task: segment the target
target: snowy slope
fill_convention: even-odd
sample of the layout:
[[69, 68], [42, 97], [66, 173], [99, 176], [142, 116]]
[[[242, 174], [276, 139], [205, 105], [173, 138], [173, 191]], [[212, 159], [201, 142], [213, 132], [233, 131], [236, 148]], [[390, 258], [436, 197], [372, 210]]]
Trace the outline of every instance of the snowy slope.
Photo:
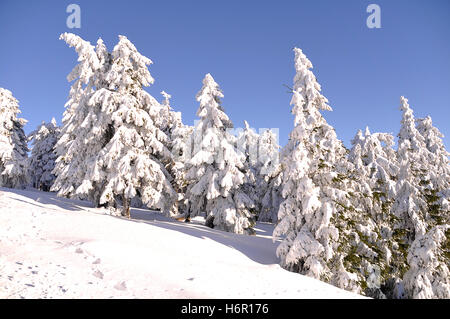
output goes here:
[[28, 190], [23, 191], [0, 188], [0, 298], [252, 298], [357, 298], [362, 297], [310, 278], [280, 269], [275, 253], [277, 243], [273, 243], [271, 237], [273, 226], [269, 224], [257, 224], [257, 236], [238, 235], [210, 229], [198, 223], [188, 224], [170, 220], [155, 212], [133, 209], [132, 221], [107, 215], [104, 210], [93, 208], [89, 203], [59, 198], [54, 194]]

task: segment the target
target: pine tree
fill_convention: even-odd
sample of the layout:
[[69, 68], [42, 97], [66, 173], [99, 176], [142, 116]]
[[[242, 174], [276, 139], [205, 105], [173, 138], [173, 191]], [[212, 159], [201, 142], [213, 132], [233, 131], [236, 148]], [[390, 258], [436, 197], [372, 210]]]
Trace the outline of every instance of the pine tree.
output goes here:
[[197, 114], [200, 118], [194, 129], [192, 136], [192, 157], [186, 165], [187, 172], [185, 177], [188, 183], [186, 197], [189, 203], [190, 217], [206, 214], [206, 224], [211, 227], [231, 232], [253, 234], [254, 217], [250, 211], [254, 205], [250, 198], [241, 190], [246, 177], [242, 171], [244, 165], [245, 155], [236, 150], [236, 138], [228, 132], [233, 126], [221, 105], [221, 99], [223, 95], [218, 85], [210, 74], [207, 74], [203, 81], [203, 87], [197, 95], [197, 100], [200, 104]]
[[[161, 94], [163, 95], [164, 99], [161, 105], [160, 114], [159, 118], [162, 122], [159, 126], [164, 133], [165, 133], [168, 138], [168, 140], [171, 141], [175, 130], [183, 125], [180, 112], [174, 112], [172, 107], [170, 103], [171, 95], [162, 90]], [[170, 141], [166, 144], [171, 145]]]
[[28, 182], [27, 174], [28, 164], [27, 155], [28, 149], [26, 137], [22, 127], [28, 122], [24, 119], [16, 117], [20, 113], [18, 100], [13, 97], [12, 93], [8, 90], [0, 88], [0, 186], [12, 188], [24, 188]]
[[[450, 218], [450, 209], [448, 201], [450, 197], [450, 182], [448, 154], [442, 142], [442, 135], [437, 128], [433, 127], [431, 118], [419, 119], [415, 121], [406, 99], [401, 98], [401, 108], [404, 113], [401, 131], [399, 137], [399, 156], [403, 161], [403, 174], [399, 179], [403, 197], [396, 209], [397, 215], [403, 212], [404, 220], [397, 229], [407, 234], [403, 240], [407, 246], [407, 256], [408, 268], [403, 279], [406, 297], [411, 298], [450, 298], [450, 280], [448, 248], [450, 244], [450, 230], [449, 226]], [[408, 202], [403, 198], [408, 197]]]
[[312, 65], [300, 49], [294, 48], [296, 72], [291, 103], [294, 116], [294, 128], [290, 134], [289, 142], [282, 151], [283, 179], [283, 187], [282, 194], [284, 198], [278, 214], [279, 222], [274, 231], [274, 238], [283, 238], [277, 250], [283, 268], [326, 281], [342, 288], [359, 291], [360, 258], [358, 254], [351, 254], [357, 244], [357, 235], [351, 228], [353, 209], [350, 192], [354, 187], [346, 175], [350, 171], [350, 166], [346, 159], [347, 151], [337, 138], [334, 130], [321, 115], [320, 110], [331, 110], [327, 100], [320, 92], [320, 86], [311, 70]]
[[261, 163], [259, 173], [261, 181], [261, 190], [259, 193], [261, 200], [261, 209], [258, 216], [258, 221], [277, 223], [278, 221], [278, 212], [282, 198], [281, 194], [283, 174], [281, 166], [279, 162], [279, 147], [275, 133], [271, 130], [266, 130], [259, 136], [258, 147], [258, 158]]
[[400, 171], [397, 186], [397, 198], [394, 209], [396, 214], [404, 223], [403, 228], [407, 233], [405, 237], [408, 244], [412, 242], [417, 234], [424, 235], [426, 231], [426, 204], [421, 194], [420, 186], [427, 177], [427, 163], [428, 153], [424, 139], [416, 128], [413, 110], [409, 107], [408, 100], [402, 96], [400, 108], [403, 113], [399, 135], [397, 152]]
[[194, 129], [194, 127], [182, 124], [180, 126], [176, 126], [172, 133], [171, 146], [171, 150], [173, 158], [173, 163], [170, 169], [171, 174], [173, 177], [173, 186], [178, 195], [177, 201], [175, 203], [176, 207], [172, 210], [174, 216], [176, 212], [185, 216], [187, 215], [187, 207], [186, 192], [188, 184], [186, 178], [186, 167], [188, 162], [191, 158], [191, 145], [192, 141], [191, 137]]
[[28, 135], [28, 140], [31, 141], [33, 146], [31, 151], [30, 164], [30, 168], [31, 182], [33, 187], [44, 191], [49, 191], [55, 179], [56, 178], [52, 172], [55, 166], [56, 154], [54, 148], [59, 136], [60, 131], [54, 118], [50, 123], [43, 122], [37, 129]]
[[404, 282], [406, 297], [426, 299], [435, 298], [450, 299], [450, 276], [448, 250], [449, 244], [450, 226], [446, 224], [436, 226], [431, 229], [424, 235], [418, 235], [416, 239], [411, 246], [407, 257], [409, 268], [404, 277]]
[[416, 119], [417, 129], [424, 139], [427, 150], [428, 157], [427, 162], [429, 168], [427, 172], [428, 178], [423, 181], [423, 193], [427, 204], [429, 215], [428, 224], [428, 230], [437, 225], [449, 224], [450, 206], [450, 164], [449, 159], [450, 153], [446, 150], [442, 140], [443, 136], [439, 129], [433, 126], [431, 117], [429, 116], [423, 119]]
[[161, 106], [152, 96], [143, 90], [143, 86], [148, 86], [154, 82], [146, 66], [153, 62], [140, 54], [132, 43], [124, 36], [119, 36], [119, 41], [111, 53], [111, 65], [105, 77], [109, 87], [95, 91], [91, 99], [91, 103], [100, 109], [105, 118], [105, 128], [108, 129], [106, 143], [101, 150], [93, 159], [93, 164], [81, 186], [77, 189], [77, 193], [86, 194], [92, 189], [92, 181], [105, 183], [104, 190], [100, 197], [100, 203], [116, 202], [119, 196], [123, 205], [123, 215], [129, 216], [129, 201], [138, 194], [144, 203], [153, 208], [157, 208], [166, 213], [172, 206], [175, 199], [175, 193], [170, 183], [171, 178], [165, 167], [171, 161], [171, 155], [166, 146], [169, 142], [166, 134], [162, 131]]
[[174, 205], [170, 210], [170, 215], [173, 217], [179, 217], [181, 212], [184, 217], [186, 214], [186, 205], [185, 194], [187, 184], [185, 178], [185, 164], [190, 158], [190, 144], [189, 146], [190, 139], [193, 129], [193, 127], [183, 124], [182, 119], [181, 112], [174, 112], [170, 104], [171, 95], [163, 91], [161, 93], [165, 100], [160, 104], [162, 105], [160, 118], [164, 121], [163, 130], [168, 137], [169, 142], [167, 147], [171, 152], [172, 156], [172, 160], [167, 168], [172, 178], [172, 186], [177, 194], [177, 199], [174, 203]]
[[261, 164], [258, 157], [258, 148], [259, 134], [253, 129], [249, 125], [247, 121], [244, 121], [244, 130], [240, 129], [237, 135], [237, 149], [245, 155], [244, 165], [242, 169], [245, 175], [245, 181], [242, 186], [242, 191], [250, 197], [254, 204], [254, 208], [251, 208], [252, 214], [259, 214], [261, 207], [261, 190], [263, 181], [259, 173], [261, 168]]
[[[360, 225], [364, 225], [366, 229], [365, 234], [357, 233], [366, 246], [371, 249], [372, 253], [364, 255], [364, 262], [370, 263], [370, 268], [378, 271], [372, 275], [377, 277], [378, 284], [366, 288], [364, 292], [371, 297], [382, 298], [391, 296], [395, 288], [394, 284], [399, 282], [396, 269], [398, 264], [396, 252], [393, 248], [392, 241], [392, 225], [395, 218], [390, 210], [396, 195], [395, 190], [395, 181], [398, 171], [395, 152], [393, 148], [393, 136], [386, 133], [377, 133], [371, 134], [367, 127], [364, 136], [360, 129], [352, 141], [352, 148], [349, 154], [349, 159], [355, 167], [351, 177], [357, 182], [354, 194], [357, 203], [353, 204], [360, 209], [356, 217], [356, 229], [358, 233]], [[370, 275], [365, 278], [370, 279]]]
[[[175, 193], [170, 184], [170, 176], [165, 167], [170, 161], [171, 155], [166, 146], [168, 139], [162, 129], [161, 106], [153, 97], [143, 90], [143, 86], [148, 86], [154, 82], [147, 68], [151, 60], [141, 55], [130, 41], [125, 36], [119, 36], [119, 41], [110, 54], [100, 39], [96, 50], [81, 38], [71, 35], [63, 35], [62, 39], [79, 49], [81, 64], [74, 69], [84, 69], [84, 61], [96, 61], [85, 68], [91, 71], [89, 78], [83, 78], [84, 73], [77, 73], [72, 77], [88, 84], [81, 93], [79, 100], [71, 99], [68, 120], [64, 123], [63, 136], [58, 143], [65, 152], [59, 152], [58, 162], [65, 161], [64, 165], [57, 166], [55, 170], [59, 174], [53, 188], [59, 189], [60, 195], [87, 197], [98, 205], [108, 205], [114, 207], [121, 203], [123, 207], [122, 214], [129, 217], [130, 200], [138, 195], [149, 207], [160, 209], [164, 212], [169, 210], [175, 199]], [[64, 148], [63, 142], [70, 140], [69, 148]], [[73, 177], [68, 177], [69, 171]]]
[[400, 255], [397, 263], [399, 266], [398, 276], [401, 278], [407, 270], [406, 262], [409, 248], [416, 237], [425, 235], [427, 226], [426, 223], [427, 206], [421, 191], [421, 184], [425, 181], [428, 168], [426, 164], [427, 152], [424, 139], [416, 129], [413, 112], [408, 103], [407, 98], [401, 97], [401, 103], [400, 108], [403, 113], [399, 135], [397, 152], [399, 167], [399, 172], [396, 185], [396, 198], [391, 209], [396, 218], [393, 228], [393, 241], [394, 245], [393, 249]]
[[[69, 99], [66, 104], [66, 109], [63, 116], [60, 137], [55, 146], [57, 156], [56, 163], [53, 173], [56, 177], [50, 191], [57, 191], [59, 196], [64, 196], [73, 198], [77, 198], [76, 190], [82, 182], [87, 168], [86, 163], [87, 152], [93, 153], [98, 152], [101, 144], [105, 142], [102, 137], [103, 127], [96, 125], [95, 131], [97, 135], [90, 139], [87, 135], [90, 129], [89, 122], [93, 115], [89, 116], [90, 112], [89, 100], [95, 89], [99, 89], [107, 85], [101, 75], [107, 66], [106, 65], [105, 53], [106, 49], [100, 38], [98, 42], [97, 51], [90, 43], [75, 35], [70, 33], [65, 33], [60, 36], [60, 39], [65, 41], [70, 47], [74, 47], [79, 56], [78, 60], [79, 62], [68, 76], [66, 80], [73, 83], [70, 90]], [[100, 204], [95, 199], [101, 191], [97, 190], [87, 197], [90, 200], [97, 206]], [[103, 56], [103, 60], [98, 58]]]

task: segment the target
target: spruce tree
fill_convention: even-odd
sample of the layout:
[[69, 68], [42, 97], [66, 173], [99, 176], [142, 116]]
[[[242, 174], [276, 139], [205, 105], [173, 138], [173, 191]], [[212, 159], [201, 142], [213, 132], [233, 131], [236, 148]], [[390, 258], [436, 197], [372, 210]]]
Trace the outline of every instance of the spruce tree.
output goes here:
[[[401, 108], [404, 114], [399, 139], [399, 156], [403, 161], [402, 170], [403, 174], [399, 178], [400, 183], [399, 187], [403, 194], [403, 199], [396, 207], [396, 214], [403, 214], [403, 223], [398, 226], [398, 230], [401, 231], [403, 242], [407, 244], [407, 265], [408, 269], [404, 275], [403, 281], [406, 298], [450, 298], [450, 280], [448, 248], [450, 244], [450, 230], [449, 226], [450, 218], [449, 200], [450, 196], [450, 169], [447, 152], [442, 142], [442, 134], [432, 124], [431, 117], [415, 120], [406, 99], [402, 97], [401, 102]], [[408, 196], [408, 202], [404, 199]]]
[[[69, 96], [63, 116], [60, 136], [55, 146], [57, 156], [56, 163], [53, 173], [56, 178], [50, 190], [58, 192], [58, 196], [63, 196], [73, 198], [86, 198], [92, 201], [96, 207], [100, 205], [97, 199], [100, 189], [93, 191], [91, 196], [78, 196], [76, 190], [82, 183], [87, 167], [86, 162], [87, 152], [98, 152], [101, 144], [105, 142], [102, 137], [103, 128], [97, 125], [95, 131], [97, 135], [89, 139], [88, 133], [91, 127], [89, 121], [93, 116], [88, 116], [90, 112], [89, 100], [95, 90], [106, 86], [102, 75], [107, 63], [104, 55], [106, 50], [103, 42], [99, 39], [97, 49], [88, 42], [76, 35], [69, 33], [65, 33], [60, 36], [70, 47], [74, 47], [78, 55], [78, 63], [67, 77], [68, 82], [73, 82], [70, 91]], [[99, 60], [99, 56], [104, 58]]]
[[28, 167], [27, 152], [28, 152], [27, 139], [24, 132], [23, 126], [28, 122], [24, 119], [17, 117], [20, 112], [18, 100], [14, 97], [10, 91], [0, 87], [0, 186], [11, 188], [23, 188], [27, 185], [28, 181], [27, 171]]
[[174, 214], [176, 213], [186, 216], [188, 215], [187, 209], [188, 205], [186, 197], [186, 192], [188, 184], [186, 178], [187, 171], [186, 167], [191, 157], [191, 145], [192, 141], [191, 137], [194, 129], [194, 127], [181, 123], [180, 126], [176, 126], [172, 132], [171, 147], [173, 162], [170, 168], [170, 172], [173, 178], [173, 182], [172, 182], [174, 189], [177, 193], [177, 200], [174, 204], [175, 206], [172, 210], [172, 215], [179, 216]]
[[450, 299], [450, 276], [448, 251], [449, 243], [450, 227], [447, 223], [432, 227], [425, 235], [418, 235], [411, 245], [407, 258], [409, 268], [404, 277], [403, 282], [407, 298], [412, 298], [429, 299], [433, 298]]
[[[65, 162], [54, 170], [58, 176], [53, 188], [58, 189], [60, 194], [90, 199], [97, 205], [107, 205], [115, 207], [119, 204], [123, 206], [122, 215], [129, 217], [130, 201], [138, 195], [147, 206], [167, 212], [173, 205], [176, 195], [170, 183], [170, 176], [165, 167], [171, 161], [171, 155], [166, 146], [169, 141], [162, 129], [164, 124], [161, 118], [161, 105], [142, 88], [155, 82], [146, 67], [153, 62], [139, 53], [134, 45], [125, 36], [119, 36], [119, 41], [110, 54], [100, 39], [96, 50], [80, 38], [72, 35], [63, 35], [62, 38], [79, 51], [81, 63], [75, 70], [84, 69], [84, 61], [95, 61], [86, 67], [89, 71], [89, 78], [83, 79], [84, 72], [76, 72], [72, 79], [78, 78], [74, 85], [81, 81], [88, 84], [82, 91], [78, 100], [71, 98], [68, 118], [64, 124], [62, 137], [58, 143], [60, 148], [58, 162]], [[68, 148], [63, 146], [67, 139], [70, 143]]]
[[54, 118], [50, 123], [43, 122], [37, 129], [28, 135], [28, 139], [33, 145], [31, 152], [30, 163], [29, 168], [30, 166], [31, 183], [34, 188], [45, 191], [49, 191], [55, 179], [55, 176], [52, 172], [55, 166], [56, 155], [55, 150], [55, 145], [58, 139], [60, 131]]
[[264, 185], [260, 185], [264, 182], [259, 173], [261, 168], [261, 164], [258, 157], [258, 148], [259, 134], [253, 129], [249, 125], [247, 121], [244, 121], [244, 129], [240, 129], [237, 135], [237, 147], [239, 151], [243, 153], [245, 157], [243, 169], [242, 169], [245, 175], [245, 181], [242, 186], [242, 190], [250, 197], [254, 204], [254, 208], [252, 208], [252, 213], [258, 215], [261, 208], [261, 190]]
[[[424, 139], [420, 134], [416, 128], [413, 112], [408, 103], [408, 100], [402, 96], [400, 100], [400, 109], [402, 112], [402, 118], [400, 131], [398, 137], [398, 148], [397, 152], [399, 167], [399, 172], [396, 184], [396, 197], [392, 207], [392, 211], [396, 218], [393, 228], [393, 236], [394, 250], [401, 254], [402, 258], [397, 262], [401, 268], [399, 270], [399, 276], [402, 277], [407, 270], [406, 261], [408, 250], [410, 246], [417, 236], [425, 235], [426, 231], [427, 207], [425, 199], [421, 191], [421, 185], [425, 182], [427, 173], [427, 151]], [[401, 267], [403, 259], [405, 267]]]
[[428, 156], [427, 163], [429, 167], [427, 172], [428, 178], [423, 183], [423, 192], [427, 205], [429, 214], [428, 225], [428, 230], [437, 225], [449, 224], [450, 204], [450, 165], [449, 158], [450, 154], [446, 149], [442, 140], [443, 135], [438, 128], [433, 126], [432, 120], [429, 116], [423, 119], [416, 119], [417, 129], [424, 139]]
[[206, 225], [222, 230], [242, 234], [253, 234], [254, 216], [250, 211], [254, 205], [251, 199], [243, 192], [242, 187], [245, 181], [245, 175], [243, 171], [245, 156], [236, 149], [236, 137], [228, 132], [234, 126], [225, 113], [221, 103], [222, 93], [218, 85], [210, 74], [207, 74], [203, 80], [203, 86], [197, 95], [197, 100], [200, 104], [197, 114], [200, 118], [195, 127], [192, 136], [192, 156], [186, 166], [186, 179], [188, 184], [186, 193], [191, 217], [204, 214], [206, 218]]
[[[366, 288], [364, 292], [371, 297], [382, 298], [389, 297], [393, 294], [394, 284], [399, 282], [397, 271], [398, 257], [392, 241], [392, 227], [395, 217], [390, 210], [396, 195], [395, 190], [395, 181], [398, 171], [395, 152], [393, 148], [393, 136], [386, 133], [375, 133], [371, 134], [368, 127], [363, 135], [360, 129], [352, 141], [352, 148], [349, 154], [349, 159], [355, 167], [352, 176], [356, 183], [354, 194], [359, 211], [355, 220], [355, 228], [359, 237], [363, 239], [363, 244], [370, 248], [371, 253], [363, 255], [364, 262], [371, 266], [366, 268], [375, 270], [374, 274], [366, 274], [366, 283], [371, 276], [377, 279], [377, 284]], [[361, 225], [365, 227], [365, 234], [361, 233]]]
[[278, 213], [279, 222], [274, 231], [274, 238], [280, 238], [281, 242], [277, 250], [277, 255], [281, 260], [282, 267], [328, 282], [342, 288], [355, 291], [360, 291], [360, 257], [355, 252], [354, 246], [358, 244], [357, 234], [351, 228], [354, 209], [350, 193], [354, 186], [347, 175], [350, 170], [350, 165], [346, 159], [347, 151], [338, 139], [334, 130], [321, 115], [320, 110], [331, 110], [327, 100], [320, 92], [321, 88], [311, 70], [312, 64], [299, 48], [294, 48], [296, 74], [294, 78], [293, 96], [291, 101], [292, 111], [295, 117], [294, 128], [290, 134], [289, 143], [282, 149], [283, 183], [282, 195], [284, 199]]
[[193, 130], [193, 127], [183, 124], [181, 112], [174, 112], [171, 106], [170, 101], [171, 95], [163, 91], [161, 93], [165, 99], [161, 104], [161, 113], [160, 117], [164, 123], [162, 127], [164, 132], [168, 138], [168, 143], [167, 147], [171, 153], [171, 161], [166, 167], [171, 176], [171, 184], [177, 194], [177, 198], [169, 212], [171, 217], [180, 217], [180, 214], [184, 216], [186, 215], [186, 203], [185, 194], [187, 184], [185, 178], [185, 165], [190, 158], [190, 148], [189, 144], [191, 135]]
[[258, 214], [258, 220], [265, 222], [278, 223], [278, 211], [282, 198], [281, 193], [283, 176], [281, 166], [279, 162], [279, 147], [275, 133], [271, 130], [266, 130], [259, 136], [258, 147], [258, 159], [261, 164], [259, 174], [261, 182], [260, 185], [261, 189], [259, 193], [261, 204], [261, 208]]

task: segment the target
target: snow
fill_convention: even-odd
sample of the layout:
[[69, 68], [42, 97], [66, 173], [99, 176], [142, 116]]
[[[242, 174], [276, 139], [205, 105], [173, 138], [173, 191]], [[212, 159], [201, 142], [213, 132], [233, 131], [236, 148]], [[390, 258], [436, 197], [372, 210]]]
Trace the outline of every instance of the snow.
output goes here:
[[275, 253], [278, 242], [272, 242], [273, 224], [259, 223], [255, 226], [256, 236], [240, 235], [211, 229], [203, 225], [200, 217], [195, 218], [192, 223], [181, 223], [168, 218], [157, 212], [140, 209], [131, 209], [131, 220], [108, 215], [105, 208], [94, 208], [87, 202], [56, 197], [55, 193], [47, 193], [34, 190], [16, 190], [0, 188], [0, 289], [0, 298], [317, 298], [364, 298], [359, 295], [348, 292], [314, 279], [282, 269]]

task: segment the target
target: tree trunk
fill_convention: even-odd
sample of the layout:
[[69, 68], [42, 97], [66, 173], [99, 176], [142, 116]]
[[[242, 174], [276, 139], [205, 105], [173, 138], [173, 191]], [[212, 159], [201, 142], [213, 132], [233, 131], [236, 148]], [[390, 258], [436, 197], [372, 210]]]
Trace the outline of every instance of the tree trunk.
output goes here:
[[207, 216], [205, 222], [205, 226], [212, 228], [214, 228], [214, 216], [210, 214], [210, 215]]
[[124, 193], [122, 196], [123, 207], [122, 216], [124, 216], [130, 219], [130, 199], [125, 197]]

